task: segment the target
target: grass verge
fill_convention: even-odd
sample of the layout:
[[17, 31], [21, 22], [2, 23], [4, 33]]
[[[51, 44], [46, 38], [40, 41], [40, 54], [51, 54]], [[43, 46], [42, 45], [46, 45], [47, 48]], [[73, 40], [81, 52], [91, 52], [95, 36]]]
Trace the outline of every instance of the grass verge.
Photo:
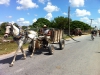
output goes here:
[[[0, 55], [11, 53], [11, 52], [16, 51], [16, 50], [18, 46], [15, 42], [11, 43], [7, 42], [5, 43], [1, 43], [0, 46]], [[28, 48], [28, 44], [24, 44], [23, 46], [23, 50], [25, 48]]]

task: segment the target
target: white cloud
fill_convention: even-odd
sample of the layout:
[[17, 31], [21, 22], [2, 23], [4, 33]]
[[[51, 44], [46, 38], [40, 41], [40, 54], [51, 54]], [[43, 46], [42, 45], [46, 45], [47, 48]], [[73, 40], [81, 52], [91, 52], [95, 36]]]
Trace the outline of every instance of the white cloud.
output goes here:
[[8, 23], [14, 24], [16, 22], [12, 21]]
[[84, 5], [84, 0], [69, 0], [69, 4], [70, 2], [71, 6], [76, 7], [83, 7]]
[[17, 21], [18, 24], [22, 26], [25, 25], [26, 26], [30, 24], [30, 22], [29, 21], [25, 21], [25, 19], [23, 18], [19, 18]]
[[[82, 17], [84, 18], [80, 18], [80, 20], [90, 25], [91, 21], [91, 19], [87, 17]], [[93, 19], [92, 22], [92, 26], [96, 24], [97, 24], [96, 20]]]
[[49, 12], [45, 17], [46, 19], [51, 20], [52, 16], [51, 12], [50, 14]]
[[39, 0], [37, 1], [43, 4], [46, 4], [44, 3], [51, 0]]
[[59, 11], [59, 8], [56, 6], [52, 5], [52, 3], [50, 2], [48, 2], [46, 7], [44, 7], [44, 10], [48, 12], [49, 13], [51, 13], [55, 11]]
[[3, 22], [0, 22], [1, 25]]
[[8, 18], [12, 18], [12, 16], [5, 16]]
[[30, 13], [27, 13], [27, 15], [30, 15]]
[[16, 21], [21, 22], [25, 21], [24, 20], [24, 18], [20, 18]]
[[65, 15], [69, 15], [65, 12], [63, 14]]
[[84, 17], [79, 19], [82, 21], [84, 21], [89, 24], [90, 23], [90, 19], [88, 17]]
[[47, 0], [38, 0], [40, 3], [45, 4], [45, 1]]
[[77, 17], [84, 16], [90, 16], [92, 14], [88, 11], [83, 9], [84, 10], [76, 9], [75, 13], [76, 11], [76, 14]]
[[99, 18], [97, 20], [100, 24], [100, 18]]
[[10, 18], [12, 18], [12, 16], [7, 16]]
[[100, 13], [100, 9], [98, 9], [98, 13]]
[[34, 14], [34, 16], [39, 16], [36, 14]]
[[22, 6], [17, 6], [17, 8], [18, 10], [31, 8], [37, 8], [39, 6], [35, 3], [31, 1], [33, 0], [17, 0], [17, 3], [21, 5]]
[[9, 5], [10, 1], [11, 0], [0, 0], [0, 4], [2, 4]]
[[[92, 22], [91, 26], [93, 27], [97, 26], [99, 29], [100, 27], [99, 23], [100, 25], [100, 18], [96, 18], [98, 19], [93, 19]], [[91, 21], [91, 19], [87, 17], [82, 17], [84, 18], [80, 18], [80, 21], [82, 21], [90, 25]]]
[[37, 21], [37, 19], [35, 17], [33, 20], [33, 23]]
[[100, 18], [97, 18], [96, 23], [95, 21], [95, 25], [99, 26], [100, 29]]

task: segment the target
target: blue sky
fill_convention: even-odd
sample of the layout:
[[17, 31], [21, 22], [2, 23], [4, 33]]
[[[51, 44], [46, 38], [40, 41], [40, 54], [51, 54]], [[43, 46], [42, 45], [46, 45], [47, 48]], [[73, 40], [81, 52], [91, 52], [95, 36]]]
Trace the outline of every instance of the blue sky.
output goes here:
[[51, 21], [52, 20], [56, 17], [61, 16], [68, 17], [68, 8], [70, 5], [70, 18], [73, 20], [79, 20], [87, 23], [90, 24], [91, 20], [89, 19], [93, 19], [92, 21], [92, 25], [91, 25], [92, 27], [97, 26], [99, 29], [100, 27], [100, 0], [0, 0], [0, 23], [5, 22], [18, 23], [20, 25], [26, 25], [26, 26], [33, 23], [34, 22], [39, 18], [45, 18]]

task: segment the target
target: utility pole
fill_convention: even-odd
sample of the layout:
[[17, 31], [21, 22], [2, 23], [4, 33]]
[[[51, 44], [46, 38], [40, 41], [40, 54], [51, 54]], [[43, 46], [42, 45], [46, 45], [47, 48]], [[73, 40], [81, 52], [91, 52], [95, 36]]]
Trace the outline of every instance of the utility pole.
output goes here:
[[69, 32], [69, 36], [70, 34], [70, 5], [68, 8], [68, 22]]
[[92, 21], [93, 20], [95, 19], [89, 19], [91, 20], [90, 25], [91, 27]]
[[[91, 20], [90, 24], [90, 28], [92, 24], [92, 20], [93, 20], [95, 19], [89, 19]], [[91, 27], [90, 30], [91, 32]]]

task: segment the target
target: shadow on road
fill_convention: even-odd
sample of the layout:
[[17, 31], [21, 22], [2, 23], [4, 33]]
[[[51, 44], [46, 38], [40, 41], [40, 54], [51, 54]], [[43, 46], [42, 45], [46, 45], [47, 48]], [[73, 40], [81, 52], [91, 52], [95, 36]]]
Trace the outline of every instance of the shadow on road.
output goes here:
[[48, 50], [49, 49], [40, 48], [42, 49], [37, 49], [34, 53], [34, 54], [39, 55], [43, 53], [45, 54], [43, 55], [49, 55]]
[[[14, 53], [12, 57], [11, 57], [0, 60], [0, 64], [5, 64], [9, 63], [10, 64], [13, 59]], [[19, 60], [24, 60], [22, 59], [23, 55], [24, 54], [21, 54], [16, 56], [16, 61]], [[26, 51], [26, 56], [29, 56], [31, 54], [27, 52]]]
[[100, 52], [96, 52], [96, 53], [100, 53]]
[[[13, 59], [13, 56], [11, 57], [0, 60], [0, 64], [5, 64], [9, 63], [10, 64]], [[17, 55], [16, 60], [16, 61], [21, 59], [22, 55]]]
[[[6, 63], [10, 64], [12, 62], [14, 54], [11, 55], [13, 56], [3, 59], [0, 60], [0, 64], [8, 64]], [[47, 49], [37, 49], [34, 53], [34, 55], [39, 55], [43, 53], [44, 52], [45, 52], [44, 55], [49, 55], [49, 54]], [[24, 60], [22, 59], [23, 55], [22, 53], [18, 54], [16, 57], [16, 61], [20, 60]], [[26, 58], [30, 56], [31, 54], [31, 52], [27, 51], [26, 52]]]
[[95, 40], [89, 39], [86, 40], [90, 41], [94, 41]]

